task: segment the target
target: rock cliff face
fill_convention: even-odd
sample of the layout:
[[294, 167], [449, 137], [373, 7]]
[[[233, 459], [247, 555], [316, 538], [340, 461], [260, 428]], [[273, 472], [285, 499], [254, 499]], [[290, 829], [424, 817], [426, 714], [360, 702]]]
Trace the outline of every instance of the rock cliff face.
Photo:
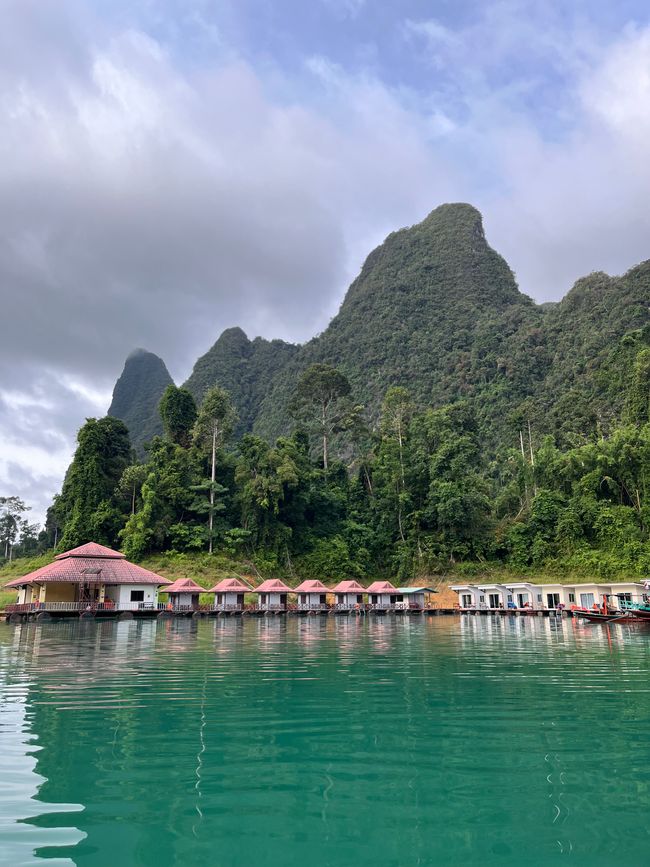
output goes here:
[[185, 386], [193, 395], [198, 405], [210, 386], [218, 384], [229, 392], [239, 415], [238, 434], [251, 430], [263, 399], [280, 372], [298, 351], [298, 347], [280, 340], [269, 341], [258, 337], [251, 342], [241, 328], [236, 327], [225, 330], [208, 352], [198, 359]]
[[[377, 415], [383, 396], [390, 385], [408, 386], [416, 403], [429, 407], [465, 399], [473, 406], [486, 450], [512, 445], [522, 414], [533, 420], [538, 433], [589, 433], [620, 412], [626, 368], [650, 321], [650, 263], [643, 263], [618, 279], [597, 273], [581, 279], [559, 304], [537, 305], [520, 292], [508, 264], [486, 242], [480, 213], [469, 204], [441, 205], [418, 225], [394, 232], [369, 255], [333, 320], [322, 334], [300, 347], [277, 340], [249, 339], [239, 327], [226, 330], [207, 353], [198, 360], [186, 385], [199, 403], [208, 387], [217, 383], [229, 391], [240, 416], [239, 433], [252, 429], [271, 440], [289, 429], [288, 403], [300, 373], [313, 363], [324, 362], [340, 368], [350, 379], [355, 399], [365, 405], [371, 422]], [[162, 361], [147, 352], [131, 356], [116, 387], [111, 413], [125, 421], [137, 446], [161, 429], [156, 406], [164, 387], [171, 381]]]
[[137, 349], [128, 356], [122, 373], [116, 383], [108, 415], [121, 419], [127, 425], [132, 445], [139, 454], [143, 454], [143, 444], [157, 434], [162, 434], [162, 424], [158, 411], [158, 404], [163, 393], [172, 380], [164, 362], [157, 355], [142, 349]]

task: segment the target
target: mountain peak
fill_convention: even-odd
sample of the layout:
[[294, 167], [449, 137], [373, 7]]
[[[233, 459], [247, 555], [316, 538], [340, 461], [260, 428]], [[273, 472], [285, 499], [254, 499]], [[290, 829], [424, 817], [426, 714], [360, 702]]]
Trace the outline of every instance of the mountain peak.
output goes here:
[[128, 355], [121, 375], [115, 385], [108, 415], [121, 419], [129, 429], [132, 445], [138, 452], [142, 451], [143, 444], [157, 434], [162, 434], [162, 424], [158, 411], [158, 405], [164, 391], [173, 381], [163, 360], [155, 354], [142, 348], [137, 348]]

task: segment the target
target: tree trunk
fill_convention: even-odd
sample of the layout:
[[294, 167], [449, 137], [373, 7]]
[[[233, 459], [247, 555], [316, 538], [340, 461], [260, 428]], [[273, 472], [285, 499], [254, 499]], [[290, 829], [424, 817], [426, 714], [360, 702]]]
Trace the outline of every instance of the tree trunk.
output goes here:
[[326, 429], [325, 404], [322, 404], [322, 422], [323, 444], [323, 466], [325, 474], [327, 474], [328, 468], [328, 441]]
[[212, 447], [211, 470], [211, 484], [209, 500], [210, 505], [209, 510], [209, 554], [213, 554], [213, 527], [214, 505], [214, 486], [216, 475], [216, 455], [217, 433], [217, 423], [215, 419], [213, 427]]

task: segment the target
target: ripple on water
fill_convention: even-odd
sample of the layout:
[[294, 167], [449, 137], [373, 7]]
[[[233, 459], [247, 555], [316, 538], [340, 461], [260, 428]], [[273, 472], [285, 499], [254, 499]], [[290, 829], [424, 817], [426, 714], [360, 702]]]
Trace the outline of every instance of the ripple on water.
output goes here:
[[650, 785], [648, 760], [650, 631], [586, 629], [565, 620], [478, 618], [323, 618], [43, 624], [0, 627], [0, 780], [0, 841], [17, 863], [31, 863], [34, 854], [62, 863], [165, 865], [215, 863], [222, 865], [389, 865], [444, 864], [519, 865], [524, 851], [528, 865], [551, 864], [560, 858], [595, 867], [623, 859], [632, 865], [645, 863]]

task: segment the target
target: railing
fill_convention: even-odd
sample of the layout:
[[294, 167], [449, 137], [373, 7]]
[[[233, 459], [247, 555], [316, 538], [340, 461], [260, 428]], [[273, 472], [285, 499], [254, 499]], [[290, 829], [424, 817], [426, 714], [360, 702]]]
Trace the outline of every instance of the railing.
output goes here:
[[310, 611], [328, 611], [331, 607], [325, 603], [301, 603], [294, 606], [292, 606], [292, 610], [309, 612]]
[[121, 602], [117, 603], [110, 600], [101, 603], [77, 602], [35, 602], [20, 604], [10, 604], [5, 607], [6, 613], [59, 612], [96, 612], [158, 610], [163, 610], [167, 607], [161, 603], [147, 602]]

